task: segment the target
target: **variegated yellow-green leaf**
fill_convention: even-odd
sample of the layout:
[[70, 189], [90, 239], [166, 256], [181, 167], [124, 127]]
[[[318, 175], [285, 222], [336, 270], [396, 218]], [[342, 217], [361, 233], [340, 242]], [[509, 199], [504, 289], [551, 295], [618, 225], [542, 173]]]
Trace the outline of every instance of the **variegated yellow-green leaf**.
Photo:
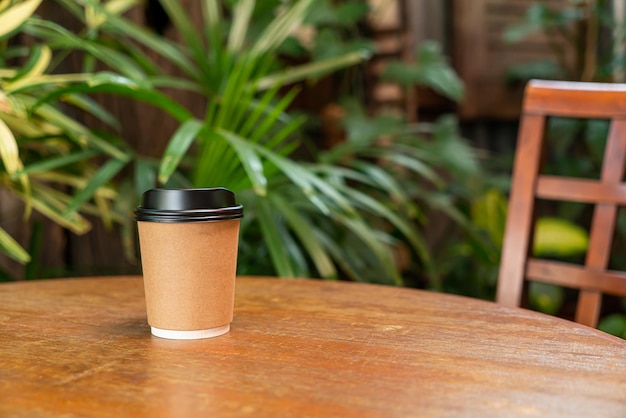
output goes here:
[[[34, 209], [54, 222], [64, 227], [77, 234], [83, 234], [91, 229], [91, 224], [82, 216], [78, 213], [74, 212], [68, 216], [64, 216], [63, 212], [67, 206], [67, 202], [72, 198], [59, 191], [41, 184], [33, 183], [33, 190], [32, 205]], [[16, 193], [22, 198], [26, 197], [22, 193], [18, 191]]]
[[[57, 127], [41, 120], [34, 121], [29, 119], [25, 116], [16, 116], [9, 114], [1, 114], [0, 118], [5, 122], [16, 135], [21, 136], [37, 137], [38, 136], [52, 136], [61, 134], [61, 130]], [[2, 112], [1, 108], [0, 112]]]
[[42, 75], [45, 71], [50, 63], [52, 55], [51, 49], [46, 45], [36, 45], [32, 50], [28, 61], [15, 75], [8, 85], [19, 80], [26, 79], [36, 76]]
[[[71, 175], [56, 171], [45, 171], [43, 172], [37, 172], [30, 174], [31, 178], [44, 181], [50, 183], [55, 183], [62, 185], [70, 186], [77, 189], [81, 189], [85, 188], [89, 181], [82, 176]], [[97, 189], [96, 196], [112, 200], [118, 197], [117, 191], [111, 187], [104, 186]], [[25, 167], [25, 171], [28, 171], [29, 167]]]
[[11, 0], [1, 0], [0, 3], [0, 13], [8, 7], [10, 6], [11, 2]]
[[[134, 6], [140, 4], [141, 2], [137, 0], [110, 0], [103, 5], [107, 13], [115, 15], [120, 15]], [[91, 28], [96, 28], [103, 24], [107, 19], [107, 15], [104, 11], [93, 6], [85, 6], [85, 18], [87, 25]]]
[[101, 24], [105, 20], [105, 16], [103, 16], [96, 10], [94, 6], [86, 5], [85, 8], [85, 22], [89, 28], [95, 28]]
[[19, 157], [19, 149], [15, 138], [12, 132], [4, 121], [0, 120], [0, 159], [3, 163], [6, 171], [10, 176], [22, 169], [23, 165]]
[[8, 96], [0, 89], [0, 114], [13, 114], [17, 115], [21, 117], [24, 117], [28, 114], [24, 108], [23, 104], [19, 103], [19, 100], [16, 104], [16, 100], [10, 96]]
[[1, 39], [7, 36], [24, 23], [35, 11], [42, 1], [43, 0], [27, 0], [4, 9], [0, 15], [0, 39]]
[[25, 218], [29, 217], [32, 209], [30, 183], [27, 175], [17, 173], [23, 168], [23, 164], [19, 156], [19, 149], [15, 137], [5, 122], [0, 119], [0, 159], [3, 163], [6, 172], [12, 177], [16, 176], [22, 186], [24, 193], [25, 210], [24, 214]]
[[10, 257], [19, 262], [25, 264], [29, 262], [31, 258], [29, 254], [16, 242], [4, 229], [0, 228], [0, 249]]
[[17, 72], [16, 70], [8, 69], [4, 68], [0, 68], [0, 79], [4, 79], [13, 78]]
[[58, 74], [50, 75], [40, 74], [25, 78], [22, 78], [14, 82], [9, 85], [5, 86], [5, 91], [13, 93], [30, 88], [51, 84], [77, 83], [87, 81], [91, 74]]
[[104, 5], [105, 9], [111, 14], [119, 15], [123, 13], [133, 7], [141, 4], [145, 2], [137, 0], [109, 0]]

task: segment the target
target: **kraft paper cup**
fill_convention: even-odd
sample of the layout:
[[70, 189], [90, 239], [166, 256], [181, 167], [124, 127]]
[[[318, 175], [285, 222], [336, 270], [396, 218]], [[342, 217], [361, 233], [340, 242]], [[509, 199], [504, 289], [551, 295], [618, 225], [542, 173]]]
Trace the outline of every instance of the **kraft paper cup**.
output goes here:
[[141, 206], [135, 211], [138, 227], [148, 322], [153, 335], [163, 338], [176, 339], [194, 339], [215, 337], [227, 333], [233, 318], [234, 296], [238, 244], [239, 224], [243, 214], [242, 206], [236, 204], [234, 194], [225, 188], [205, 189], [153, 189], [144, 193]]

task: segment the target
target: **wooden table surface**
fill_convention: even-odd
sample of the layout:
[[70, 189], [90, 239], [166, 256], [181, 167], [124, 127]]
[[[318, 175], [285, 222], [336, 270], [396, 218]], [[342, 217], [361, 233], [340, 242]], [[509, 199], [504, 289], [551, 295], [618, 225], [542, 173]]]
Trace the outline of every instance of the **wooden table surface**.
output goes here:
[[137, 277], [67, 279], [0, 284], [0, 416], [198, 417], [263, 416], [383, 417], [450, 416], [626, 417], [626, 341], [583, 326], [532, 312], [468, 298], [407, 289], [353, 283], [238, 277], [234, 320], [230, 334], [212, 339], [189, 341], [173, 341], [152, 337], [146, 321], [142, 279]]

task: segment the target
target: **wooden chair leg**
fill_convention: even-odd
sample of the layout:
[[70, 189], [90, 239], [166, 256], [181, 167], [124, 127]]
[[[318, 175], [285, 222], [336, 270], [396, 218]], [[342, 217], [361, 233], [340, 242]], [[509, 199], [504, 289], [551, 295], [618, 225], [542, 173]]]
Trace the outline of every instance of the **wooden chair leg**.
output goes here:
[[578, 297], [579, 298], [576, 313], [575, 321], [582, 324], [592, 327], [597, 327], [599, 317], [602, 295], [600, 292], [595, 291], [581, 290]]

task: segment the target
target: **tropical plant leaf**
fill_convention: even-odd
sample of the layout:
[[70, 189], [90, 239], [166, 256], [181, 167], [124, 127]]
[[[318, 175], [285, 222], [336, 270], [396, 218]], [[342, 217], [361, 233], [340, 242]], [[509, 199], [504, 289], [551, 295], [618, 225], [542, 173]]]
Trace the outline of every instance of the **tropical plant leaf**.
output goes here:
[[474, 199], [471, 206], [472, 219], [476, 226], [488, 232], [490, 240], [500, 249], [502, 245], [506, 219], [507, 205], [506, 197], [499, 190], [493, 189], [489, 189], [481, 196]]
[[61, 85], [67, 83], [75, 83], [87, 81], [88, 75], [84, 74], [59, 74], [57, 75], [35, 75], [31, 77], [23, 78], [6, 85], [5, 90], [8, 93], [14, 94], [20, 92], [22, 92], [48, 85]]
[[422, 260], [429, 275], [433, 276], [434, 272], [434, 268], [425, 240], [415, 229], [413, 224], [402, 218], [395, 212], [385, 206], [376, 199], [368, 195], [353, 188], [345, 187], [342, 190], [345, 195], [349, 196], [354, 205], [358, 205], [364, 210], [375, 215], [378, 218], [382, 218], [389, 222], [403, 234], [403, 235], [417, 252]]
[[263, 233], [263, 239], [268, 249], [271, 258], [279, 276], [284, 277], [297, 277], [295, 265], [293, 265], [287, 249], [282, 238], [283, 233], [279, 230], [274, 213], [269, 202], [263, 197], [258, 197], [255, 201], [255, 208], [257, 212], [257, 219]]
[[27, 251], [16, 241], [12, 238], [10, 234], [0, 227], [0, 249], [11, 258], [20, 263], [23, 264], [30, 262], [31, 258]]
[[[33, 183], [32, 188], [32, 203], [33, 209], [37, 211], [59, 225], [77, 234], [84, 234], [91, 228], [91, 224], [83, 217], [79, 213], [74, 212], [68, 216], [64, 216], [63, 212], [67, 205], [68, 195], [50, 188], [42, 184]], [[24, 193], [13, 190], [23, 199], [25, 199]]]
[[[314, 237], [320, 244], [335, 263], [347, 277], [355, 281], [359, 281], [361, 276], [357, 270], [353, 268], [350, 258], [346, 256], [346, 252], [344, 248], [336, 242], [334, 238], [329, 236], [325, 231], [320, 228], [316, 228], [314, 231]], [[329, 278], [333, 280], [333, 277]]]
[[135, 160], [135, 164], [134, 183], [136, 195], [135, 197], [139, 197], [146, 191], [157, 186], [157, 181], [158, 161], [151, 161], [142, 157], [137, 157]]
[[445, 166], [450, 167], [450, 171], [454, 171], [461, 176], [461, 178], [474, 176], [479, 170], [479, 166], [474, 151], [460, 134], [458, 128], [458, 121], [456, 117], [452, 115], [444, 115], [438, 119], [434, 125], [433, 132], [434, 141], [428, 143], [428, 146], [423, 147], [436, 157], [431, 159], [434, 163], [439, 163]]
[[568, 257], [582, 254], [586, 251], [588, 244], [588, 233], [581, 227], [567, 220], [558, 218], [543, 217], [537, 220], [534, 238], [533, 249], [533, 254], [537, 256], [547, 255]]
[[355, 210], [346, 197], [341, 194], [338, 189], [316, 175], [305, 167], [287, 158], [285, 158], [257, 144], [250, 144], [256, 148], [257, 152], [265, 157], [269, 160], [287, 176], [295, 185], [299, 186], [306, 197], [321, 210], [323, 214], [328, 215], [332, 212], [327, 205], [317, 195], [317, 190], [334, 204], [338, 206], [341, 210], [350, 215], [356, 215]]
[[[71, 187], [77, 189], [83, 189], [89, 181], [81, 175], [75, 175], [60, 171], [46, 171], [44, 172], [38, 172], [30, 174], [30, 177], [35, 181], [42, 181], [48, 183], [55, 183], [59, 185]], [[98, 197], [114, 200], [118, 198], [118, 195], [114, 187], [105, 186], [98, 189], [96, 193]], [[72, 198], [68, 195], [63, 195], [67, 197], [59, 199], [68, 203]]]
[[255, 4], [257, 0], [240, 0], [235, 4], [233, 12], [233, 20], [228, 38], [227, 49], [232, 53], [236, 53], [241, 51], [245, 41], [247, 31]]
[[[86, 127], [63, 113], [52, 106], [45, 104], [37, 108], [35, 115], [39, 116], [65, 131], [76, 143], [83, 147], [90, 144], [95, 147], [114, 158], [125, 161], [129, 159], [128, 151], [123, 150], [106, 140], [100, 137], [91, 131]], [[28, 103], [32, 106], [35, 103]]]
[[65, 209], [63, 216], [67, 218], [81, 207], [86, 202], [92, 198], [96, 193], [98, 189], [104, 185], [116, 175], [127, 163], [128, 159], [119, 160], [115, 159], [111, 159], [106, 163], [94, 174], [85, 187], [74, 195], [72, 200]]
[[119, 76], [109, 77], [107, 75], [98, 74], [86, 79], [84, 83], [76, 84], [63, 88], [59, 88], [54, 91], [39, 98], [39, 100], [31, 105], [31, 111], [33, 111], [43, 104], [53, 101], [67, 94], [93, 94], [98, 93], [115, 94], [132, 98], [149, 104], [164, 110], [181, 123], [193, 117], [193, 114], [183, 106], [167, 96], [154, 89], [142, 87], [128, 78]]
[[529, 300], [532, 307], [544, 313], [551, 315], [555, 315], [559, 310], [562, 307], [565, 296], [563, 288], [555, 285], [538, 282], [530, 282], [529, 287]]
[[16, 73], [9, 83], [5, 84], [4, 89], [5, 91], [10, 89], [11, 84], [19, 80], [26, 79], [35, 76], [39, 76], [43, 74], [49, 65], [51, 60], [52, 54], [51, 49], [46, 45], [39, 44], [34, 46], [31, 50], [30, 56], [28, 60]]
[[381, 232], [374, 229], [365, 223], [362, 219], [354, 217], [349, 217], [338, 213], [333, 215], [333, 218], [349, 229], [365, 246], [371, 250], [376, 258], [380, 261], [380, 265], [383, 266], [384, 271], [391, 275], [390, 277], [382, 278], [380, 281], [389, 282], [398, 286], [401, 286], [403, 282], [393, 258], [390, 247], [381, 240]]
[[263, 163], [256, 150], [251, 146], [249, 142], [235, 134], [227, 131], [222, 131], [221, 130], [214, 133], [228, 142], [233, 148], [237, 154], [240, 162], [247, 174], [253, 186], [255, 193], [261, 196], [266, 195], [267, 179], [264, 173]]
[[275, 19], [270, 22], [254, 44], [250, 49], [250, 53], [254, 56], [266, 54], [278, 48], [282, 43], [290, 34], [297, 27], [302, 23], [306, 15], [308, 9], [314, 0], [298, 0], [292, 4], [281, 9]]
[[[411, 200], [395, 177], [391, 175], [379, 165], [360, 160], [358, 160], [353, 163], [354, 168], [364, 173], [365, 174], [363, 182], [373, 182], [378, 189], [389, 195], [392, 201], [404, 206], [408, 209], [412, 206], [408, 204]], [[411, 210], [411, 214], [415, 211]]]
[[0, 14], [0, 40], [1, 40], [9, 36], [25, 22], [32, 15], [42, 2], [42, 0], [26, 0], [4, 9]]
[[19, 156], [19, 148], [16, 139], [11, 131], [4, 121], [0, 119], [0, 159], [2, 162], [7, 173], [12, 176], [19, 172], [23, 168], [23, 164]]
[[332, 261], [321, 244], [316, 238], [316, 228], [314, 224], [299, 213], [290, 203], [286, 201], [278, 194], [273, 194], [268, 197], [272, 202], [272, 204], [284, 217], [290, 228], [293, 230], [300, 242], [307, 251], [308, 256], [310, 257], [315, 265], [318, 272], [323, 278], [332, 279], [337, 279], [337, 272]]
[[225, 55], [222, 47], [224, 42], [224, 37], [222, 31], [223, 18], [221, 11], [221, 2], [218, 0], [202, 0], [202, 8], [205, 24], [205, 33], [208, 44], [209, 52], [209, 59], [215, 66], [220, 74], [225, 67], [224, 62]]
[[[164, 37], [160, 37], [142, 27], [135, 25], [120, 16], [110, 14], [105, 10], [103, 13], [107, 14], [107, 18], [102, 27], [116, 35], [127, 36], [137, 41], [152, 51], [158, 54], [174, 64], [186, 74], [196, 80], [202, 80], [202, 75], [196, 64], [186, 56], [185, 51]], [[117, 68], [113, 65], [112, 68]]]
[[134, 80], [142, 80], [146, 78], [146, 74], [138, 63], [120, 51], [110, 47], [91, 41], [83, 39], [54, 22], [35, 18], [30, 18], [28, 24], [22, 29], [25, 33], [48, 40], [48, 44], [52, 48], [74, 49], [86, 51], [94, 57], [101, 61], [122, 74]]
[[306, 79], [315, 79], [332, 72], [345, 67], [357, 64], [368, 59], [371, 55], [369, 51], [365, 50], [356, 51], [351, 53], [321, 61], [315, 61], [307, 64], [303, 64], [296, 67], [289, 68], [277, 74], [268, 75], [258, 80], [256, 86], [258, 90], [264, 90], [276, 86], [282, 86]]
[[10, 6], [11, 6], [12, 0], [0, 0], [0, 13], [6, 9]]
[[153, 76], [149, 78], [149, 80], [152, 86], [157, 88], [161, 87], [172, 88], [182, 90], [197, 92], [198, 90], [198, 83], [190, 80], [181, 79], [176, 77], [162, 76]]
[[78, 162], [88, 160], [101, 153], [99, 151], [92, 149], [81, 151], [53, 158], [43, 159], [24, 167], [20, 172], [20, 174], [29, 174], [47, 172]]
[[405, 86], [419, 85], [433, 88], [437, 92], [453, 100], [458, 101], [462, 99], [464, 92], [463, 83], [446, 61], [438, 44], [434, 42], [424, 42], [419, 47], [417, 53], [417, 63], [413, 65], [403, 63], [398, 61], [389, 63], [383, 74], [383, 79], [392, 80]]
[[602, 331], [621, 338], [626, 340], [626, 315], [618, 313], [614, 313], [602, 318], [599, 323], [598, 328]]
[[377, 154], [386, 156], [384, 158], [390, 162], [406, 168], [412, 171], [423, 178], [428, 180], [438, 187], [443, 187], [445, 184], [441, 178], [434, 170], [432, 166], [421, 160], [404, 154], [388, 152], [383, 151], [383, 152]]
[[0, 118], [0, 161], [2, 161], [5, 170], [13, 181], [18, 181], [21, 185], [23, 193], [23, 199], [25, 203], [25, 210], [24, 217], [26, 218], [30, 215], [32, 207], [31, 194], [31, 186], [27, 175], [20, 172], [24, 167], [19, 155], [19, 148], [16, 139], [11, 131], [4, 121]]
[[204, 122], [196, 119], [189, 119], [180, 126], [169, 141], [160, 163], [158, 178], [159, 183], [163, 184], [167, 182], [171, 175], [175, 171], [183, 157], [187, 152], [189, 148], [199, 135], [204, 126]]
[[369, 148], [376, 139], [383, 135], [394, 135], [400, 133], [402, 129], [405, 129], [405, 122], [400, 118], [395, 116], [387, 115], [372, 117], [366, 113], [362, 105], [355, 100], [342, 100], [342, 106], [345, 111], [345, 116], [340, 120], [346, 131], [347, 137], [349, 141], [330, 151], [330, 153], [334, 153], [341, 154], [343, 150], [339, 147], [345, 147], [347, 153], [355, 152], [354, 149], [348, 150], [356, 144]]
[[93, 199], [96, 205], [98, 213], [98, 217], [101, 219], [103, 224], [105, 228], [110, 229], [113, 227], [113, 220], [114, 214], [113, 214], [111, 205], [109, 200], [102, 197], [97, 193], [94, 193]]
[[113, 115], [106, 109], [97, 102], [87, 96], [83, 95], [67, 94], [61, 97], [63, 101], [85, 111], [86, 112], [92, 115], [109, 126], [117, 130], [121, 130], [121, 125]]
[[167, 12], [174, 25], [182, 36], [190, 51], [191, 55], [195, 58], [194, 62], [200, 69], [203, 74], [210, 74], [211, 70], [206, 59], [205, 47], [202, 38], [196, 30], [191, 20], [178, 0], [160, 0], [161, 4]]
[[[85, 5], [85, 20], [89, 28], [95, 29], [102, 25], [107, 19], [107, 14], [103, 13], [99, 7], [98, 1]], [[142, 3], [140, 0], [110, 0], [103, 4], [103, 8], [111, 15], [119, 15], [133, 7]]]

